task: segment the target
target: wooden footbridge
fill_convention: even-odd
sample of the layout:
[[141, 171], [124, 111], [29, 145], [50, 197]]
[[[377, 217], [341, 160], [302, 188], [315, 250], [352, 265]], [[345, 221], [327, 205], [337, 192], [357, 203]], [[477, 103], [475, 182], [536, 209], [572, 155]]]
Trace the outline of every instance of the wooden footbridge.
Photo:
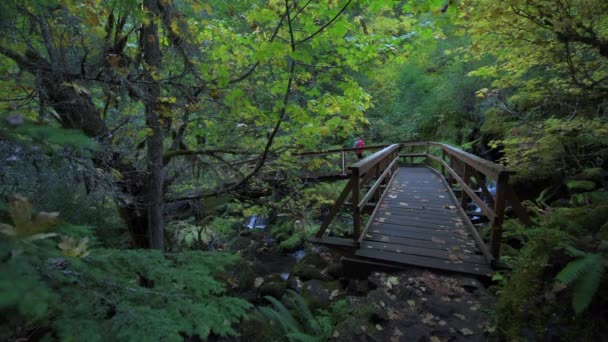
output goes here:
[[[352, 256], [343, 258], [343, 262], [351, 268], [390, 267], [396, 268], [417, 267], [469, 274], [479, 276], [490, 276], [499, 263], [502, 224], [507, 208], [524, 223], [530, 225], [531, 221], [509, 183], [509, 177], [514, 173], [501, 165], [486, 160], [448, 145], [434, 142], [418, 142], [368, 148], [378, 151], [347, 167], [346, 160], [352, 149], [348, 149], [302, 154], [304, 156], [340, 154], [341, 169], [334, 175], [349, 179], [315, 236], [309, 240], [315, 243], [352, 249]], [[352, 238], [332, 237], [330, 228], [336, 214], [344, 208], [350, 209], [352, 217]], [[485, 216], [490, 226], [490, 235], [487, 244], [470, 219], [471, 215]], [[481, 212], [472, 213], [465, 211], [466, 204], [470, 201], [475, 203]], [[491, 192], [485, 184], [488, 177], [496, 183], [495, 192]]]

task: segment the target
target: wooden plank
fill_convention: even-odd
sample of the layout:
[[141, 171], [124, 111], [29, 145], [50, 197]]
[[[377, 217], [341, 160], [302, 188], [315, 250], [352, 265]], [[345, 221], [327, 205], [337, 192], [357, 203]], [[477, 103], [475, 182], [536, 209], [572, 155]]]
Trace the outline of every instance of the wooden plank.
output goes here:
[[471, 264], [464, 262], [454, 262], [440, 259], [421, 256], [410, 255], [406, 255], [390, 252], [372, 249], [360, 249], [354, 255], [379, 260], [389, 261], [407, 265], [462, 273], [491, 277], [494, 272], [486, 265]]
[[451, 214], [457, 212], [456, 207], [452, 208], [439, 208], [426, 206], [416, 205], [410, 205], [390, 206], [385, 203], [381, 203], [380, 206], [382, 209], [386, 209], [392, 211], [390, 212], [395, 212], [400, 211], [407, 212], [410, 210], [423, 210], [428, 212], [437, 213]]
[[463, 253], [455, 251], [449, 251], [416, 247], [400, 245], [398, 244], [370, 241], [364, 241], [361, 246], [361, 249], [371, 248], [372, 249], [382, 250], [402, 254], [418, 255], [452, 261], [461, 261], [473, 264], [487, 265], [487, 263], [482, 257], [470, 254]]
[[390, 197], [386, 199], [385, 203], [390, 204], [401, 205], [401, 203], [405, 203], [410, 204], [410, 203], [424, 205], [430, 205], [438, 207], [442, 207], [454, 205], [454, 203], [446, 199], [436, 198], [429, 197], [423, 198], [419, 196], [398, 196], [395, 198]]
[[471, 254], [477, 254], [481, 253], [473, 241], [464, 242], [453, 244], [447, 243], [441, 244], [431, 241], [420, 240], [380, 234], [377, 233], [365, 234], [365, 241], [390, 242], [397, 244], [416, 247], [443, 250], [459, 250]]
[[[453, 220], [460, 219], [460, 217], [450, 212], [446, 213], [439, 212], [433, 211], [429, 211], [421, 209], [412, 209], [408, 210], [398, 210], [393, 212], [385, 211], [381, 212], [379, 217], [385, 217], [389, 218], [393, 217], [402, 218], [406, 219], [412, 216], [416, 217], [425, 218], [425, 217], [432, 218], [440, 219]], [[477, 213], [477, 216], [480, 216], [479, 213]]]
[[[375, 221], [371, 226], [372, 229], [383, 229], [381, 230], [390, 229], [398, 231], [413, 232], [423, 234], [443, 236], [460, 236], [456, 231], [446, 227], [438, 227], [434, 228], [426, 227], [422, 227], [410, 225], [400, 225], [388, 224]], [[463, 236], [466, 237], [466, 235]]]
[[[378, 215], [378, 212], [380, 212], [380, 206], [376, 206], [362, 232], [361, 235], [358, 240], [358, 243], [361, 243], [363, 237], [367, 232], [373, 221], [373, 218]], [[397, 169], [392, 175], [390, 181], [389, 179], [389, 184], [393, 181], [394, 177], [398, 175], [401, 169]], [[388, 192], [388, 191], [385, 190], [378, 202], [382, 202], [386, 196]]]
[[370, 227], [369, 232], [373, 234], [380, 234], [390, 236], [395, 236], [414, 239], [429, 241], [433, 241], [439, 244], [457, 244], [468, 241], [466, 237], [457, 237], [456, 235], [448, 236], [444, 235], [432, 234], [413, 232], [406, 230], [399, 229], [399, 230], [381, 227], [378, 228], [374, 227]]
[[[475, 227], [468, 218], [463, 208], [459, 206], [457, 209], [461, 216], [461, 217], [466, 218], [465, 223], [467, 228], [471, 234], [478, 247], [488, 262], [491, 266], [495, 260], [490, 251], [481, 237], [479, 233]], [[456, 198], [453, 192], [450, 191], [449, 194], [455, 202]], [[447, 188], [448, 186], [447, 180], [444, 179], [443, 181]]]
[[401, 208], [405, 209], [410, 208], [425, 209], [431, 211], [438, 211], [449, 212], [456, 209], [458, 207], [454, 204], [438, 205], [416, 202], [390, 201], [392, 202], [387, 202], [381, 203], [381, 206], [389, 207], [393, 210], [397, 210]]
[[310, 237], [306, 240], [312, 243], [325, 245], [332, 246], [352, 248], [357, 248], [359, 247], [358, 243], [354, 240], [349, 238], [344, 238], [330, 237], [326, 236], [321, 238], [314, 237]]
[[460, 222], [444, 220], [439, 220], [419, 219], [412, 217], [405, 219], [399, 219], [380, 217], [376, 217], [372, 220], [376, 223], [383, 223], [398, 226], [411, 226], [431, 229], [435, 229], [452, 230], [457, 229], [464, 228], [464, 223]]

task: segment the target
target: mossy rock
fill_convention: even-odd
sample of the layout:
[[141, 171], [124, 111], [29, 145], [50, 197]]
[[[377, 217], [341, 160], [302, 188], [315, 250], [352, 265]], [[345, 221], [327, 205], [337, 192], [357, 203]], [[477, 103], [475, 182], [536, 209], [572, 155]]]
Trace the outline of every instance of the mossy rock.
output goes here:
[[588, 180], [567, 180], [565, 183], [566, 186], [571, 193], [579, 193], [593, 191], [596, 187], [596, 183], [592, 181]]
[[598, 191], [594, 192], [588, 192], [572, 195], [570, 202], [573, 206], [585, 206], [589, 205], [593, 206], [600, 205], [604, 205], [608, 204], [608, 191]]
[[298, 264], [294, 269], [294, 275], [299, 276], [302, 280], [306, 280], [315, 279], [323, 280], [326, 278], [317, 267], [307, 264]]
[[327, 282], [318, 280], [310, 280], [303, 283], [303, 288], [301, 293], [302, 297], [306, 300], [308, 304], [311, 309], [322, 308], [326, 308], [330, 306], [332, 298], [332, 293], [340, 288], [339, 283], [334, 281], [335, 282]]
[[293, 235], [289, 238], [286, 240], [282, 241], [279, 245], [280, 249], [285, 252], [292, 252], [297, 250], [304, 242], [305, 238], [305, 234], [301, 232], [300, 232]]
[[286, 282], [282, 281], [269, 281], [263, 283], [258, 289], [260, 297], [271, 296], [275, 298], [280, 299], [285, 295], [287, 288]]
[[328, 265], [327, 269], [327, 273], [331, 276], [337, 279], [342, 277], [344, 274], [343, 268], [341, 262], [335, 262]]
[[310, 252], [312, 253], [307, 254], [300, 260], [296, 266], [306, 264], [314, 266], [320, 269], [325, 268], [328, 264], [326, 260], [322, 258], [319, 254]]
[[579, 174], [574, 177], [575, 180], [586, 180], [593, 181], [597, 183], [601, 183], [604, 177], [604, 175], [605, 171], [601, 168], [588, 168], [586, 169], [585, 169]]

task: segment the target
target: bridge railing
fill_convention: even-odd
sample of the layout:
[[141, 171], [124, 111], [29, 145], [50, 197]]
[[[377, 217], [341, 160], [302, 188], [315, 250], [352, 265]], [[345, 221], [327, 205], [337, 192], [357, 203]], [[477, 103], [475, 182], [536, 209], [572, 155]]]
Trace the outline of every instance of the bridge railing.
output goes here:
[[[349, 196], [351, 201], [353, 224], [353, 239], [356, 241], [360, 240], [361, 234], [361, 215], [364, 209], [370, 205], [374, 200], [373, 205], [374, 209], [379, 202], [382, 195], [382, 186], [389, 184], [391, 178], [395, 173], [398, 166], [400, 144], [394, 144], [388, 146], [361, 160], [348, 167], [351, 173], [349, 180], [328, 214], [325, 218], [319, 230], [316, 235], [317, 239], [323, 237], [332, 220], [344, 204]], [[365, 194], [361, 191], [370, 185]]]
[[[313, 158], [315, 159], [310, 159], [318, 164], [319, 157], [325, 158], [325, 161], [331, 166], [329, 172], [338, 172], [343, 176], [347, 175], [349, 170], [348, 166], [354, 163], [358, 160], [355, 153], [357, 150], [362, 149], [366, 153], [378, 151], [388, 146], [389, 145], [375, 145], [373, 146], [368, 146], [361, 148], [350, 148], [332, 149], [319, 151], [296, 153], [292, 155], [301, 159]], [[303, 167], [308, 167], [304, 162]]]
[[[491, 221], [490, 256], [495, 260], [499, 260], [502, 234], [502, 225], [504, 220], [505, 210], [508, 202], [519, 220], [526, 225], [533, 224], [509, 182], [509, 178], [515, 173], [504, 166], [484, 159], [446, 144], [435, 142], [404, 143], [404, 150], [424, 149], [424, 153], [414, 153], [402, 154], [402, 157], [413, 159], [417, 157], [425, 157], [427, 165], [432, 161], [439, 163], [441, 175], [447, 176], [449, 184], [456, 183], [460, 186], [460, 211], [464, 208], [469, 199], [481, 209], [481, 214]], [[487, 187], [484, 177], [492, 179], [496, 185], [494, 195]], [[473, 231], [474, 237], [480, 246], [486, 246], [477, 232]], [[479, 190], [484, 195], [485, 201], [478, 194]], [[480, 189], [476, 191], [472, 187], [473, 183]]]

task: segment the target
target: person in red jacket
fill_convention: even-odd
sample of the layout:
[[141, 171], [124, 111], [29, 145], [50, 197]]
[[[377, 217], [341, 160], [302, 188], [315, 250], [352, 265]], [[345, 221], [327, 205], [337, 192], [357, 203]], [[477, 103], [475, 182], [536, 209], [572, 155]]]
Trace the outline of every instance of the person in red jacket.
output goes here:
[[365, 147], [365, 142], [364, 144], [363, 136], [360, 136], [358, 140], [356, 141], [355, 146], [357, 149], [355, 150], [356, 156], [357, 154], [358, 159], [363, 159], [363, 147]]

